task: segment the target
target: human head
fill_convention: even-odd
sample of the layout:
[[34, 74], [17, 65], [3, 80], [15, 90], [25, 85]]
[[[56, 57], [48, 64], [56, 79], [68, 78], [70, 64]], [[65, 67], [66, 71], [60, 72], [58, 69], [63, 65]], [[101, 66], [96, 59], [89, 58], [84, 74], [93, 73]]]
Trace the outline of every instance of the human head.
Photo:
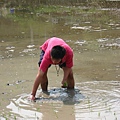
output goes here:
[[57, 45], [53, 47], [51, 51], [51, 57], [53, 62], [54, 60], [56, 64], [57, 63], [61, 61], [61, 60], [64, 56], [66, 52], [66, 50], [62, 47], [59, 45]]

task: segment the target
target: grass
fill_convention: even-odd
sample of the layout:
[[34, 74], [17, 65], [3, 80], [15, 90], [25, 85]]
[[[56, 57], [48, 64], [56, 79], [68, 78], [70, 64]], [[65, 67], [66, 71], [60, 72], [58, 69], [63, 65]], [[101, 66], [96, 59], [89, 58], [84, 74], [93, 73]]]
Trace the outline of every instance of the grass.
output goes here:
[[[106, 27], [104, 28], [110, 29], [107, 23], [108, 23], [112, 20], [117, 22], [119, 20], [117, 15], [111, 15], [110, 11], [104, 11], [93, 7], [85, 8], [70, 6], [64, 6], [56, 5], [58, 6], [53, 5], [49, 6], [50, 5], [41, 5], [41, 6], [34, 8], [33, 7], [33, 11], [29, 6], [28, 9], [32, 12], [22, 11], [16, 10], [18, 11], [13, 14], [9, 14], [8, 13], [7, 18], [12, 20], [16, 23], [18, 22], [23, 28], [27, 28], [28, 24], [29, 24], [30, 27], [30, 24], [35, 25], [37, 23], [39, 24], [39, 21], [43, 20], [44, 21], [50, 20], [51, 18], [56, 16], [57, 18], [59, 17], [64, 18], [69, 21], [71, 21], [72, 16], [73, 18], [73, 22], [79, 21], [81, 25], [81, 22], [88, 21], [92, 22], [96, 25], [101, 25], [102, 23], [103, 28]], [[40, 28], [44, 28], [44, 25], [43, 27]], [[113, 16], [115, 17], [112, 17]], [[34, 23], [35, 21], [35, 24]]]
[[98, 112], [98, 117], [100, 117], [100, 112]]
[[[94, 14], [97, 13], [102, 13], [102, 11], [96, 8], [92, 7], [85, 8], [81, 7], [69, 6], [65, 6], [55, 5], [57, 6], [53, 5], [49, 6], [50, 5], [41, 5], [41, 6], [31, 9], [29, 6], [28, 10], [29, 9], [28, 11], [21, 10], [23, 11], [19, 10], [24, 8], [16, 8], [16, 12], [13, 14], [11, 14], [12, 16], [17, 17], [17, 15], [24, 17], [30, 16], [28, 17], [30, 17], [35, 15], [39, 13], [40, 14], [49, 14], [53, 13], [66, 14], [70, 15], [74, 14], [73, 15], [82, 13], [86, 14], [84, 13], [91, 13], [89, 14], [94, 13]], [[29, 11], [31, 12], [28, 12]]]

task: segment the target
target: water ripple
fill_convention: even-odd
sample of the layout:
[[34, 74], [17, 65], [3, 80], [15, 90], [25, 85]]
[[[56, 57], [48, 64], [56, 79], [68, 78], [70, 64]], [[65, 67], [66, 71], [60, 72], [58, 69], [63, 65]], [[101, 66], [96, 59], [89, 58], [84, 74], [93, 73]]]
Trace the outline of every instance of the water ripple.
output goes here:
[[[66, 113], [66, 111], [73, 111], [74, 116], [76, 120], [120, 120], [120, 82], [118, 81], [92, 81], [88, 82], [84, 82], [76, 83], [77, 89], [73, 90], [69, 90], [61, 88], [51, 88], [47, 93], [43, 93], [40, 89], [37, 93], [38, 95], [36, 102], [31, 102], [27, 99], [29, 95], [28, 94], [24, 94], [20, 95], [15, 99], [11, 100], [11, 102], [7, 107], [7, 108], [11, 109], [11, 112], [26, 119], [40, 119], [44, 118], [44, 112], [42, 112], [38, 111], [38, 110], [40, 106], [41, 111], [47, 111], [51, 109], [51, 107], [55, 114], [56, 115], [61, 115], [62, 113]], [[49, 113], [45, 112], [45, 115], [49, 116]], [[60, 120], [62, 116], [61, 117], [57, 117], [58, 120]]]
[[79, 83], [80, 86], [82, 86], [81, 89], [81, 93], [85, 95], [86, 97], [84, 101], [79, 105], [81, 106], [75, 106], [76, 114], [76, 116], [77, 120], [81, 119], [82, 120], [119, 120], [120, 118], [120, 86], [120, 82], [116, 81], [95, 81], [93, 82], [87, 82]]

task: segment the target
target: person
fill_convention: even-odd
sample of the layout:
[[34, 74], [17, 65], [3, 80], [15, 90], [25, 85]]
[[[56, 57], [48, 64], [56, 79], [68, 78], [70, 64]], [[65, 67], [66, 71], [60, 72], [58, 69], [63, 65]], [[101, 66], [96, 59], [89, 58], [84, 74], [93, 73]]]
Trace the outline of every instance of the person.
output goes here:
[[[35, 100], [35, 98], [36, 92], [40, 84], [41, 84], [42, 91], [47, 91], [48, 89], [48, 79], [47, 74], [48, 68], [52, 65], [58, 65], [60, 69], [61, 68], [62, 68], [64, 73], [63, 76], [62, 83], [61, 81], [62, 87], [69, 89], [74, 89], [74, 85], [75, 83], [73, 75], [72, 66], [73, 68], [73, 52], [69, 45], [63, 40], [61, 38], [53, 37], [44, 42], [42, 46], [40, 46], [41, 51], [40, 58], [39, 63], [38, 61], [39, 68], [38, 73], [34, 82], [34, 83], [30, 97], [31, 100]], [[59, 68], [58, 70], [56, 66], [57, 73], [59, 72]]]

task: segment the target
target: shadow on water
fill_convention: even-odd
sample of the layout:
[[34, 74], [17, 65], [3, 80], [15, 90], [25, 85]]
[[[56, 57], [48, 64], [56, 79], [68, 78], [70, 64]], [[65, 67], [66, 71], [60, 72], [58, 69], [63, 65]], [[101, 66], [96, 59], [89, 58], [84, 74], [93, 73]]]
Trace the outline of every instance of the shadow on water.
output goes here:
[[[69, 120], [73, 120], [73, 119], [77, 120], [81, 119], [82, 120], [119, 120], [120, 118], [120, 82], [118, 81], [88, 81], [90, 82], [85, 82], [77, 83], [78, 88], [74, 90], [69, 90], [61, 88], [54, 88], [50, 89], [47, 93], [43, 93], [42, 91], [38, 91], [38, 93], [37, 93], [39, 97], [37, 97], [35, 102], [32, 102], [28, 100], [28, 94], [23, 94], [19, 95], [16, 99], [11, 100], [10, 104], [6, 107], [9, 108], [12, 113], [17, 115], [17, 119], [18, 118], [24, 117], [22, 118], [33, 120], [31, 119], [45, 120], [46, 116], [54, 118], [56, 115], [59, 120], [62, 118], [67, 115], [68, 116], [70, 115], [71, 119]], [[73, 112], [73, 115], [69, 114], [66, 112], [69, 111]], [[61, 116], [61, 113], [65, 113], [65, 115]], [[50, 112], [52, 115], [48, 115]], [[54, 112], [51, 113], [52, 110]]]
[[[38, 110], [42, 108], [43, 105], [47, 110], [52, 108], [49, 107], [52, 105], [53, 105], [52, 110], [57, 111], [59, 111], [61, 105], [61, 108], [64, 105], [72, 105], [79, 104], [84, 98], [84, 97], [79, 91], [81, 90], [77, 89], [73, 90], [69, 90], [61, 88], [54, 88], [52, 89], [51, 89], [47, 92], [38, 91], [39, 95], [34, 102], [30, 101], [28, 97], [29, 97], [29, 94], [22, 94], [17, 96], [17, 98], [14, 98], [7, 107], [7, 108], [11, 110], [11, 114], [12, 113], [15, 115], [17, 115], [17, 119], [23, 118], [29, 120], [37, 119], [40, 120], [42, 119], [44, 115], [43, 114], [45, 113], [40, 113], [42, 112]], [[9, 118], [14, 118], [14, 116], [12, 115], [10, 115]], [[37, 106], [37, 110], [36, 108]]]
[[[0, 105], [1, 109], [0, 120], [6, 120], [8, 119], [13, 120], [36, 120], [67, 120], [65, 119], [74, 120], [120, 120], [120, 60], [119, 62], [120, 54], [120, 23], [119, 19], [120, 15], [120, 9], [105, 8], [103, 9], [89, 9], [77, 8], [73, 7], [71, 11], [70, 7], [60, 7], [60, 10], [62, 10], [61, 14], [57, 13], [52, 13], [44, 14], [38, 11], [38, 14], [33, 14], [29, 16], [21, 16], [24, 14], [9, 14], [5, 17], [1, 16], [0, 27], [0, 82], [1, 80], [0, 88], [1, 92], [0, 97]], [[75, 73], [76, 85], [77, 86], [75, 90], [70, 90], [59, 88], [55, 88], [51, 86], [58, 86], [61, 79], [55, 77], [55, 71], [51, 70], [50, 75], [51, 80], [50, 89], [47, 93], [44, 93], [40, 90], [38, 90], [38, 97], [36, 98], [36, 102], [32, 102], [27, 99], [29, 95], [26, 93], [31, 91], [30, 87], [27, 86], [33, 86], [33, 80], [37, 70], [36, 66], [39, 55], [39, 47], [45, 40], [51, 36], [55, 36], [63, 38], [72, 48], [74, 52], [75, 56], [74, 73]], [[41, 9], [46, 11], [46, 8]], [[59, 81], [53, 81], [56, 79]], [[26, 94], [20, 94], [21, 92]]]
[[70, 90], [63, 88], [55, 88], [50, 90], [47, 92], [43, 92], [42, 95], [41, 93], [39, 98], [36, 98], [36, 102], [56, 102], [54, 101], [59, 102], [63, 102], [63, 104], [68, 105], [73, 105], [79, 103], [80, 103], [80, 101], [84, 99], [84, 96], [81, 94], [79, 89]]

